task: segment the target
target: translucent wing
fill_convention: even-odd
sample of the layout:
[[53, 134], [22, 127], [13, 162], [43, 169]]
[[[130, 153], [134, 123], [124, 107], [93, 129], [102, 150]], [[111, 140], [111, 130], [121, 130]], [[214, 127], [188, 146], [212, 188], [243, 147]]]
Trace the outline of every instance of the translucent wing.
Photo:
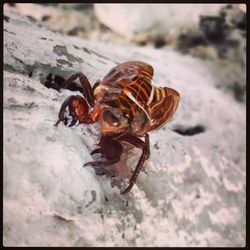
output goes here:
[[100, 85], [96, 89], [94, 93], [98, 101], [103, 101], [105, 102], [115, 100], [118, 98], [122, 97], [126, 98], [124, 92], [130, 92], [136, 99], [139, 98], [138, 102], [146, 102], [147, 100], [148, 93], [150, 93], [152, 86], [151, 82], [153, 75], [153, 68], [148, 64], [142, 62], [136, 61], [131, 61], [129, 62], [121, 63], [111, 69], [109, 73], [104, 77]]
[[128, 84], [130, 84], [135, 81], [139, 78], [144, 78], [147, 82], [151, 82], [153, 75], [153, 67], [148, 64], [138, 61], [132, 61], [128, 62], [122, 63], [112, 68], [108, 74], [103, 78], [102, 83], [102, 84], [116, 87], [120, 87], [124, 88]]
[[171, 88], [167, 87], [163, 87], [157, 88], [155, 86], [155, 91], [153, 100], [152, 102], [148, 104], [148, 109], [149, 115], [151, 119], [151, 125], [149, 131], [156, 129], [160, 127], [166, 123], [174, 114], [178, 106], [180, 98], [180, 94], [175, 90]]

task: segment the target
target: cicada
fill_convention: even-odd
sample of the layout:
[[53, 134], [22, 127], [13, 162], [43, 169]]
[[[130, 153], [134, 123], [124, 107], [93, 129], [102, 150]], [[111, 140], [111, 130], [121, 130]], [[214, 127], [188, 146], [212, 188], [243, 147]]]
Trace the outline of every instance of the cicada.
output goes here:
[[[85, 166], [107, 166], [119, 162], [123, 151], [123, 147], [122, 142], [126, 142], [142, 150], [140, 158], [130, 179], [127, 187], [121, 191], [121, 194], [126, 194], [131, 190], [146, 160], [150, 158], [149, 132], [159, 128], [167, 122], [174, 114], [178, 106], [180, 98], [179, 94], [175, 89], [167, 87], [159, 87], [152, 84], [152, 80], [154, 72], [153, 67], [146, 63], [138, 61], [129, 61], [113, 67], [110, 71], [102, 80], [98, 80], [92, 87], [87, 77], [82, 73], [77, 73], [68, 78], [64, 83], [64, 88], [78, 78], [83, 88], [83, 96], [77, 95], [69, 96], [63, 103], [59, 112], [59, 117], [56, 126], [61, 122], [69, 126], [75, 125], [77, 121], [84, 124], [99, 123], [101, 137], [98, 147], [90, 154], [101, 153], [102, 159], [85, 163]], [[67, 108], [72, 119], [70, 124], [65, 114]]]

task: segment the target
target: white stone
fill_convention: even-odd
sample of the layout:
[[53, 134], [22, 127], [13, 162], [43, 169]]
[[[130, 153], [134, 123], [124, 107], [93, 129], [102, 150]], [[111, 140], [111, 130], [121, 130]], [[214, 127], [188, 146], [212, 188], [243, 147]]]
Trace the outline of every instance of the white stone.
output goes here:
[[[114, 247], [139, 246], [143, 247], [186, 246], [245, 246], [246, 240], [246, 160], [246, 107], [215, 87], [216, 80], [202, 60], [182, 55], [171, 49], [157, 50], [150, 48], [123, 47], [108, 43], [101, 43], [65, 36], [51, 32], [26, 18], [4, 10], [4, 75], [3, 88], [4, 92], [3, 169], [4, 176], [3, 191], [3, 246], [99, 246]], [[74, 93], [68, 90], [57, 91], [52, 89], [47, 89], [42, 83], [49, 72], [65, 77], [80, 70], [88, 76], [92, 84], [103, 76], [117, 63], [129, 60], [141, 60], [153, 65], [155, 71], [154, 82], [156, 86], [170, 86], [179, 91], [181, 96], [180, 105], [174, 118], [162, 128], [150, 134], [151, 157], [145, 164], [148, 175], [140, 173], [137, 183], [128, 195], [121, 196], [117, 187], [112, 188], [110, 178], [96, 175], [91, 167], [82, 168], [83, 164], [92, 159], [89, 153], [94, 149], [98, 136], [98, 126], [80, 126], [69, 128], [62, 126], [54, 127], [60, 106], [65, 99]], [[178, 126], [190, 127], [198, 124], [205, 126], [205, 132], [191, 136], [184, 136], [172, 131]], [[139, 150], [135, 151], [135, 160], [139, 157]], [[229, 218], [232, 212], [234, 219]], [[33, 71], [32, 77], [27, 76]]]
[[178, 32], [183, 29], [197, 27], [199, 22], [200, 15], [217, 14], [223, 5], [224, 4], [94, 4], [94, 9], [97, 16], [100, 21], [101, 22], [114, 31], [128, 39], [132, 39], [139, 34], [148, 34], [148, 36], [162, 35], [168, 33], [170, 34]]

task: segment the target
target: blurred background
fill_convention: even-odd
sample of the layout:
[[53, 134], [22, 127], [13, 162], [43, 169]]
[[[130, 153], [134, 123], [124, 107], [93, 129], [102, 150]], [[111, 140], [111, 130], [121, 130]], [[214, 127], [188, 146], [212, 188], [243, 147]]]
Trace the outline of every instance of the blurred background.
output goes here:
[[40, 22], [52, 31], [63, 33], [68, 35], [81, 37], [86, 39], [129, 46], [145, 46], [154, 47], [158, 49], [163, 49], [167, 47], [172, 47], [182, 53], [187, 54], [203, 59], [215, 76], [219, 79], [217, 87], [233, 95], [236, 100], [240, 102], [245, 102], [246, 96], [246, 4], [95, 4], [91, 3], [63, 4], [28, 4], [8, 3], [5, 7]]

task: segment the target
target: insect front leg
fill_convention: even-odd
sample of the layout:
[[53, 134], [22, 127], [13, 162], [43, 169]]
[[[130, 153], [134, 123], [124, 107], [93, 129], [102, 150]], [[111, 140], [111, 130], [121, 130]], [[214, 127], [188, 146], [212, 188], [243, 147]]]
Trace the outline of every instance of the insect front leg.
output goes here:
[[143, 167], [144, 163], [150, 156], [149, 135], [146, 132], [144, 135], [145, 139], [145, 142], [142, 141], [142, 140], [135, 136], [129, 135], [124, 135], [118, 139], [120, 140], [118, 141], [125, 141], [137, 147], [142, 149], [142, 153], [138, 163], [135, 169], [131, 178], [130, 178], [128, 187], [125, 190], [121, 191], [121, 194], [125, 194], [129, 192], [132, 188], [135, 183], [138, 176]]
[[[83, 92], [84, 98], [78, 95], [76, 96], [71, 96], [65, 100], [60, 109], [59, 114], [59, 118], [55, 125], [56, 126], [62, 121], [66, 126], [68, 122], [68, 119], [64, 114], [66, 110], [67, 106], [69, 109], [69, 114], [72, 118], [72, 122], [70, 123], [69, 127], [75, 125], [78, 119], [79, 123], [94, 123], [96, 120], [100, 110], [99, 111], [98, 104], [96, 107], [95, 104], [94, 92], [95, 88], [102, 82], [99, 80], [97, 81], [92, 88], [87, 78], [84, 74], [80, 73], [76, 73], [68, 78], [62, 85], [62, 88], [66, 88], [70, 86], [71, 83], [78, 78], [79, 78], [81, 84], [83, 88]], [[94, 107], [94, 110], [89, 113], [88, 114], [89, 108], [88, 104], [93, 107]]]
[[71, 84], [69, 83], [71, 83], [78, 78], [83, 88], [84, 94], [84, 95], [86, 98], [91, 107], [94, 107], [95, 101], [93, 89], [90, 84], [87, 77], [82, 73], [77, 73], [71, 76], [63, 83], [63, 87], [66, 88]]
[[70, 122], [69, 127], [74, 126], [78, 120], [80, 122], [78, 123], [83, 123], [87, 124], [96, 122], [96, 117], [95, 113], [99, 110], [93, 110], [95, 111], [89, 113], [89, 107], [85, 99], [85, 98], [82, 97], [78, 95], [74, 96], [71, 96], [66, 99], [63, 103], [60, 109], [57, 122], [56, 121], [55, 126], [59, 126], [57, 125], [62, 121], [66, 126], [68, 123], [69, 117], [65, 117], [65, 112], [68, 107], [69, 115], [72, 119], [71, 124]]
[[[58, 120], [57, 121], [54, 125], [54, 126], [58, 126], [58, 125], [61, 121], [65, 124], [63, 125], [67, 125], [68, 121], [68, 120], [65, 116], [64, 114], [66, 110], [66, 109], [69, 105], [69, 104], [72, 100], [74, 97], [75, 96], [71, 96], [69, 97], [65, 100], [61, 106], [58, 116]], [[76, 121], [77, 120], [73, 119], [71, 125], [72, 123], [72, 127], [76, 122]]]

